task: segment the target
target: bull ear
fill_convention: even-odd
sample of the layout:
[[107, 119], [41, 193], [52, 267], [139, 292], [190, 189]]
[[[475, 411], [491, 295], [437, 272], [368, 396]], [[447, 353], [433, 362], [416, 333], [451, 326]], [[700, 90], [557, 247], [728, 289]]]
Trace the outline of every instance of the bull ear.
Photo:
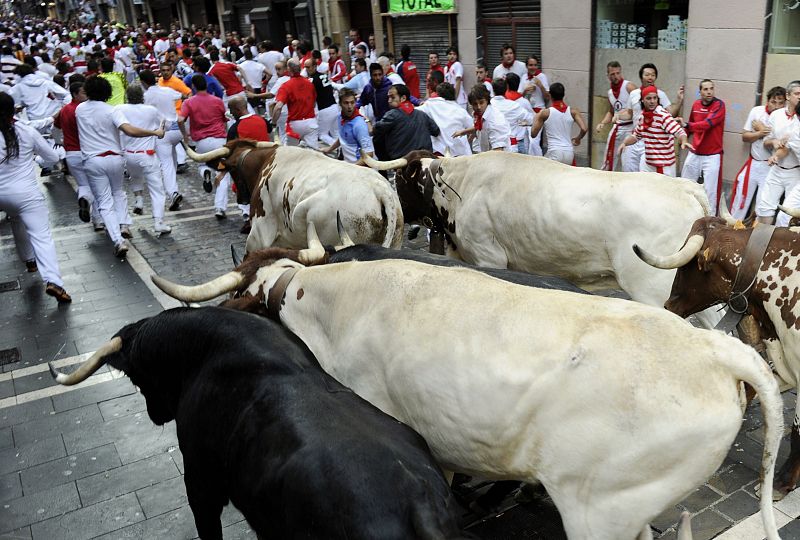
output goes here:
[[708, 247], [698, 254], [697, 259], [698, 269], [704, 272], [708, 272], [712, 264], [716, 261], [717, 255], [717, 251], [716, 247]]

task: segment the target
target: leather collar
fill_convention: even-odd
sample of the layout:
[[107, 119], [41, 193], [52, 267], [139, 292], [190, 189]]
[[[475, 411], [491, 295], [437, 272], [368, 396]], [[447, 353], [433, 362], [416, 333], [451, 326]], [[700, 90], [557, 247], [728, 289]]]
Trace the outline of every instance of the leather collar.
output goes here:
[[300, 269], [300, 268], [293, 267], [283, 272], [268, 293], [266, 300], [267, 310], [267, 316], [280, 324], [280, 318], [279, 314], [285, 297], [286, 291], [290, 283]]
[[749, 308], [749, 296], [764, 256], [775, 230], [775, 225], [760, 224], [753, 229], [744, 252], [742, 261], [738, 268], [727, 303], [728, 311], [715, 328], [727, 333], [732, 331]]

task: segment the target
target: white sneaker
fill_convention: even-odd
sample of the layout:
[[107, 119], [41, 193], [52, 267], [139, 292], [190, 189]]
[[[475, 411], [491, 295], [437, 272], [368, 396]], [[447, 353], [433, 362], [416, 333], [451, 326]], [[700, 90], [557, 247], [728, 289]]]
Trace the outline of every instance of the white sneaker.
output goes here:
[[156, 222], [154, 225], [154, 231], [158, 234], [169, 234], [172, 230], [170, 226], [167, 225], [162, 222]]
[[140, 195], [136, 195], [134, 200], [134, 204], [133, 213], [137, 215], [141, 215], [143, 212], [143, 197]]

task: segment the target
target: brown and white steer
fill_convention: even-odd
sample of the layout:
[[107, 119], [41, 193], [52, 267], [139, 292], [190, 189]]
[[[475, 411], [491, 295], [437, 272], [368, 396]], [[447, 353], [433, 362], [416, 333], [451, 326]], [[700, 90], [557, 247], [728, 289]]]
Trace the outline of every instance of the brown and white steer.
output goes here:
[[[672, 269], [677, 268], [671, 293], [664, 307], [680, 316], [685, 317], [709, 307], [727, 302], [753, 229], [733, 228], [730, 221], [713, 217], [705, 217], [695, 222], [682, 249], [668, 256], [655, 255], [637, 246], [633, 247], [642, 259], [657, 268]], [[746, 295], [748, 302], [747, 313], [755, 318], [760, 330], [760, 336], [765, 342], [768, 358], [779, 378], [790, 386], [800, 389], [800, 273], [796, 272], [800, 263], [800, 230], [778, 227], [774, 232], [751, 286]], [[774, 498], [780, 499], [796, 487], [800, 476], [800, 398], [799, 394], [791, 436], [791, 454], [774, 481]]]
[[[396, 183], [406, 221], [411, 222], [429, 216], [443, 228], [446, 238], [446, 254], [478, 266], [502, 268], [562, 277], [587, 290], [621, 288], [635, 301], [662, 307], [668, 296], [674, 274], [660, 272], [643, 263], [630, 250], [631, 243], [638, 242], [646, 247], [666, 246], [678, 250], [695, 219], [711, 214], [708, 199], [701, 185], [652, 173], [619, 173], [572, 167], [544, 158], [498, 152], [489, 152], [468, 156], [435, 159], [428, 152], [413, 152], [402, 158], [387, 163], [365, 158], [370, 166], [380, 169], [398, 168]], [[704, 313], [704, 324], [711, 327], [719, 319]]]
[[306, 248], [307, 224], [311, 222], [321, 224], [318, 232], [323, 242], [335, 245], [338, 241], [336, 218], [338, 211], [347, 230], [356, 242], [381, 244], [385, 247], [399, 248], [402, 243], [403, 217], [399, 198], [386, 180], [374, 170], [331, 159], [314, 150], [281, 146], [275, 143], [238, 140], [226, 143], [222, 148], [200, 155], [187, 148], [188, 156], [199, 162], [220, 161], [223, 168], [229, 171], [237, 188], [237, 199], [240, 204], [250, 202], [252, 228], [246, 243], [246, 252], [273, 246], [292, 248]]
[[[469, 269], [440, 267], [402, 260], [351, 262], [305, 267], [298, 260], [313, 263], [325, 256], [321, 244], [309, 239], [317, 255], [275, 248], [255, 253], [236, 270], [206, 284], [190, 287], [173, 284], [153, 275], [154, 282], [168, 294], [185, 301], [202, 301], [235, 291], [245, 310], [261, 305], [270, 290], [272, 315], [307, 344], [327, 372], [388, 414], [413, 427], [425, 438], [438, 462], [446, 469], [496, 479], [511, 479], [542, 483], [559, 509], [569, 539], [628, 540], [651, 537], [648, 522], [704, 482], [720, 466], [740, 428], [745, 401], [740, 395], [740, 380], [754, 386], [762, 401], [766, 427], [762, 474], [770, 485], [782, 429], [782, 404], [772, 372], [753, 349], [724, 334], [697, 329], [668, 311], [629, 301], [510, 284]], [[778, 539], [769, 494], [760, 499], [765, 530], [770, 540]]]

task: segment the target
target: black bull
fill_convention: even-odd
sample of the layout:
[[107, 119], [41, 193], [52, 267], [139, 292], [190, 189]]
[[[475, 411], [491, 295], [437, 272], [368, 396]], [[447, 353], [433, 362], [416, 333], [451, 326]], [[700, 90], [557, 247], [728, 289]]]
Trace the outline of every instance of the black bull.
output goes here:
[[247, 314], [213, 307], [193, 309], [178, 308], [125, 327], [116, 334], [122, 341], [121, 350], [105, 357], [105, 362], [125, 372], [146, 398], [149, 417], [159, 426], [175, 418], [185, 465], [185, 485], [199, 535], [203, 538], [222, 539], [220, 512], [230, 500], [261, 538], [330, 538], [355, 539], [460, 538], [456, 503], [424, 440], [412, 429], [383, 413], [326, 374], [303, 343], [276, 323]]

